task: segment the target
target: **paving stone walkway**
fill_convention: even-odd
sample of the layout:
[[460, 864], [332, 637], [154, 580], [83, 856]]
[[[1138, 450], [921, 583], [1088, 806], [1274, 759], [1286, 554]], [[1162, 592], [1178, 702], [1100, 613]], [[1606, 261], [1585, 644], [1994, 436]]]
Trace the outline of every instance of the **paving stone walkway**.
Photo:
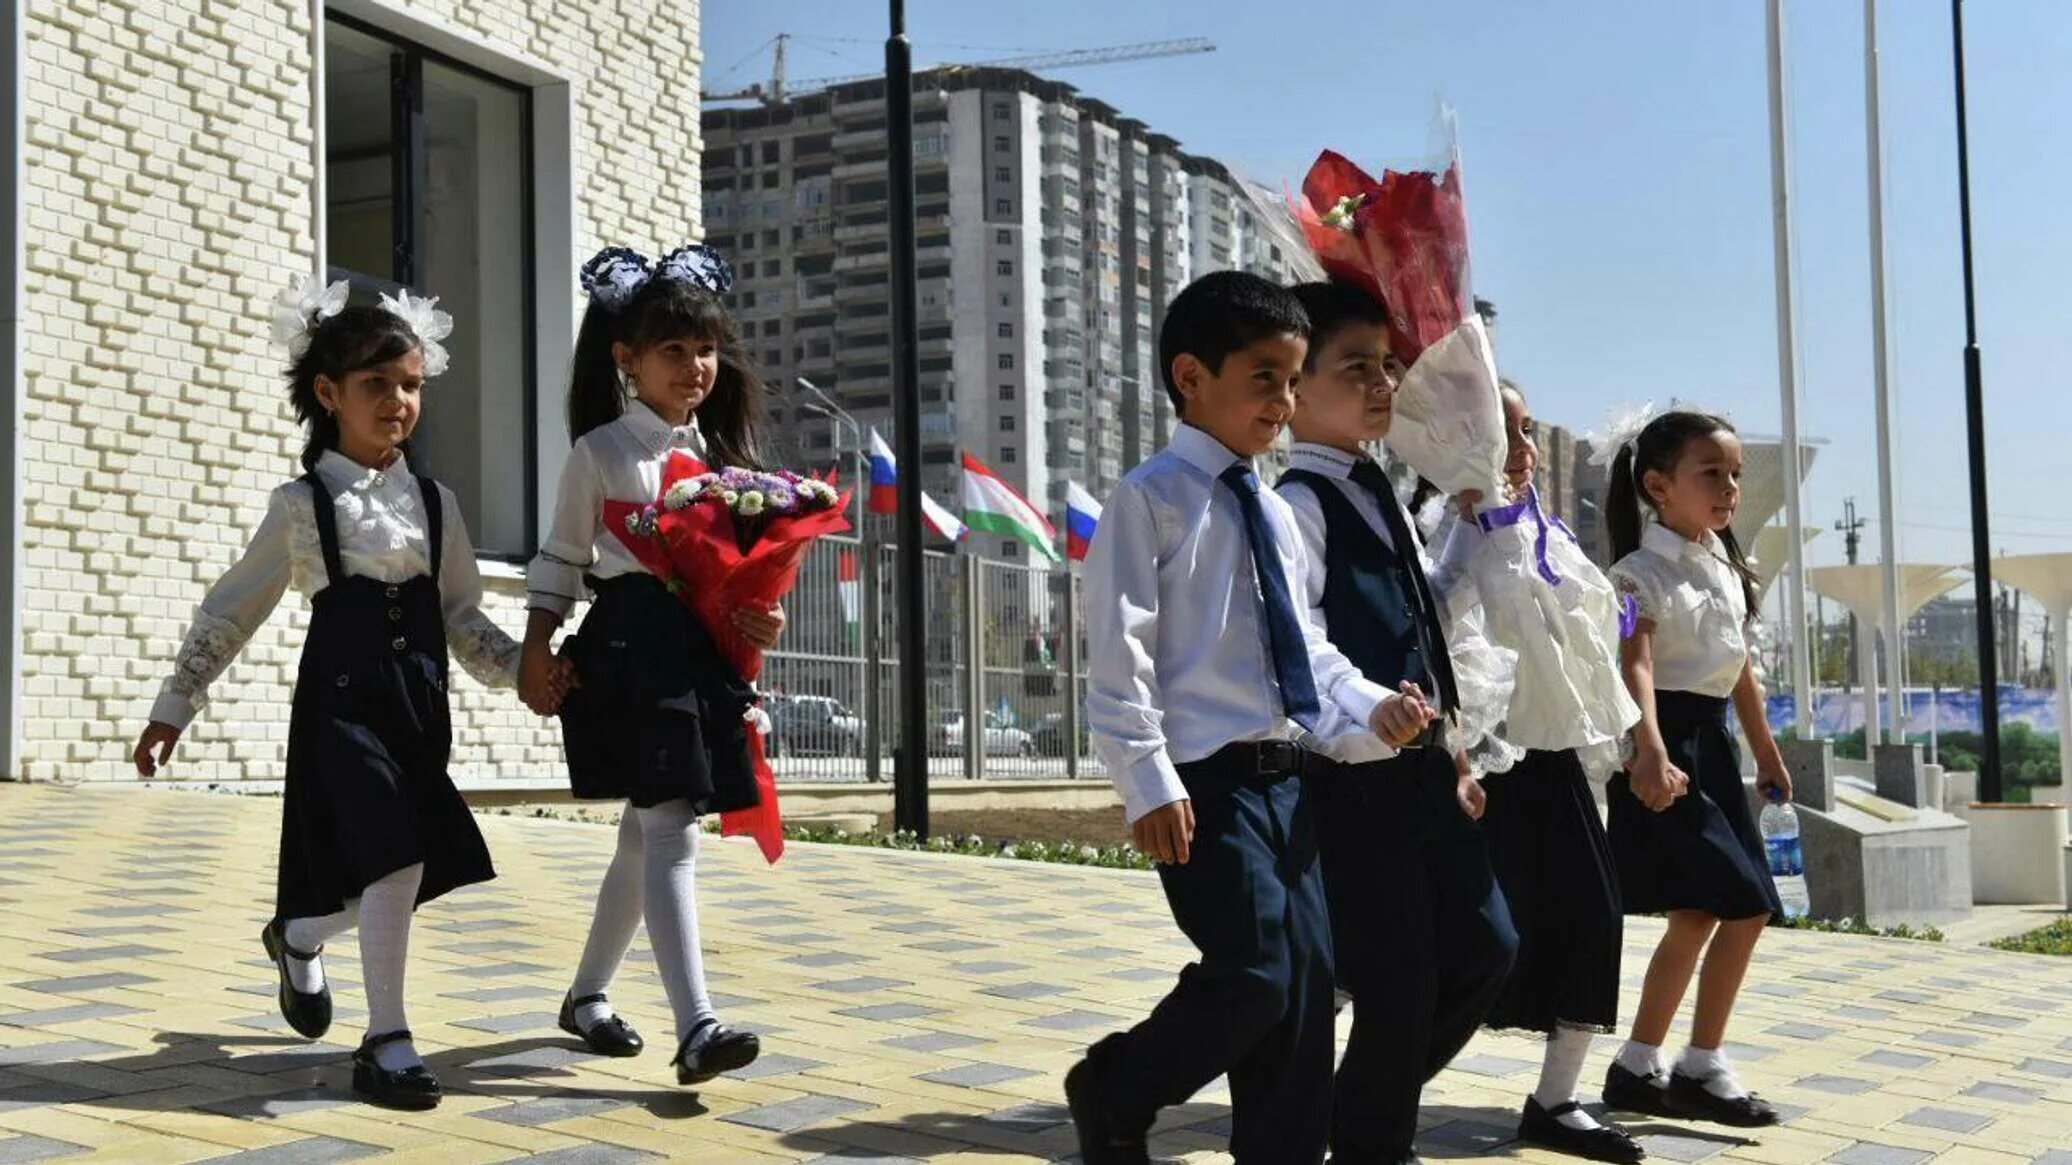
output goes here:
[[[417, 1038], [449, 1092], [434, 1114], [391, 1113], [353, 1102], [345, 1059], [364, 1019], [350, 937], [327, 951], [339, 1018], [326, 1042], [303, 1042], [279, 1020], [258, 932], [270, 908], [279, 801], [118, 786], [0, 786], [0, 1164], [40, 1160], [324, 1162], [364, 1159], [605, 1165], [656, 1160], [1017, 1162], [1064, 1159], [1073, 1143], [1059, 1099], [1062, 1074], [1092, 1037], [1142, 1015], [1186, 957], [1151, 875], [802, 845], [771, 869], [744, 843], [708, 846], [699, 874], [708, 960], [724, 1016], [764, 1033], [765, 1057], [747, 1072], [692, 1093], [675, 1087], [666, 1067], [667, 1010], [644, 945], [638, 944], [613, 998], [657, 1043], [636, 1060], [590, 1058], [553, 1023], [612, 838], [604, 827], [497, 815], [482, 820], [503, 876], [428, 906], [414, 934], [409, 997]], [[1904, 1165], [1931, 1160], [2072, 1165], [2072, 962], [1939, 945], [1775, 931], [1764, 939], [1731, 1047], [1747, 1082], [1787, 1107], [1789, 1124], [1753, 1135], [1658, 1121], [1638, 1125], [1655, 1160]], [[1428, 1091], [1421, 1151], [1429, 1160], [1563, 1161], [1511, 1141], [1517, 1103], [1536, 1078], [1536, 1044], [1485, 1035]], [[1153, 1151], [1168, 1160], [1219, 1161], [1228, 1100], [1220, 1086], [1162, 1121]], [[1628, 1007], [1658, 927], [1640, 919], [1628, 927]], [[1613, 1041], [1602, 1040], [1585, 1080], [1599, 1080]]]

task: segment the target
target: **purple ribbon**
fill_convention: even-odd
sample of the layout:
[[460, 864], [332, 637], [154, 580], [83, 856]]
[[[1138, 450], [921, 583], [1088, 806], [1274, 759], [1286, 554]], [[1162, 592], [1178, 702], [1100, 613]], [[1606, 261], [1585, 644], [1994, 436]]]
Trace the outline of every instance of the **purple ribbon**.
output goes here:
[[1476, 520], [1485, 533], [1516, 525], [1530, 519], [1536, 524], [1535, 548], [1536, 570], [1549, 585], [1558, 585], [1564, 580], [1551, 564], [1548, 553], [1549, 530], [1557, 527], [1567, 534], [1569, 530], [1557, 517], [1550, 519], [1540, 507], [1536, 487], [1528, 486], [1525, 496], [1515, 503], [1479, 514]]
[[1620, 637], [1622, 641], [1630, 638], [1636, 633], [1640, 619], [1640, 604], [1637, 596], [1630, 593], [1620, 595]]

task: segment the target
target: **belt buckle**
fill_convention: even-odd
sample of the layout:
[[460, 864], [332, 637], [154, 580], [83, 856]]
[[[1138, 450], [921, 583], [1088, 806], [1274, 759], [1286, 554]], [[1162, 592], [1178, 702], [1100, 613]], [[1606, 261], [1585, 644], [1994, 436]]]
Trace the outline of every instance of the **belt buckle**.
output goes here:
[[1258, 744], [1257, 767], [1261, 776], [1283, 776], [1295, 774], [1299, 770], [1300, 750], [1296, 742], [1285, 740], [1266, 740]]

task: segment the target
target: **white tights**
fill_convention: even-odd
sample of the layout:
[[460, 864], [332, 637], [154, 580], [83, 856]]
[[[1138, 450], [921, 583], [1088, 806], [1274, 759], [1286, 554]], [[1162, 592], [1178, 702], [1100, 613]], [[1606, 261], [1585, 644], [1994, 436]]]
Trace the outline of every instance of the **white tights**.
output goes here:
[[[327, 941], [357, 926], [369, 1018], [367, 1033], [369, 1037], [409, 1028], [403, 1002], [410, 927], [424, 868], [420, 863], [399, 869], [366, 886], [360, 897], [347, 902], [342, 910], [331, 915], [287, 920], [284, 930], [289, 947], [313, 953]], [[305, 961], [291, 958], [287, 961], [297, 989], [315, 991], [323, 986], [322, 968], [316, 959]], [[394, 1070], [421, 1062], [407, 1040], [384, 1045], [376, 1054], [383, 1067]]]
[[[715, 1014], [703, 970], [695, 895], [695, 867], [700, 831], [697, 817], [686, 800], [674, 800], [649, 808], [626, 807], [619, 827], [615, 853], [601, 885], [592, 925], [570, 992], [578, 998], [607, 991], [644, 917], [653, 953], [675, 1018], [678, 1042]], [[613, 1013], [607, 1004], [590, 1004], [578, 1010], [577, 1021], [585, 1030]]]

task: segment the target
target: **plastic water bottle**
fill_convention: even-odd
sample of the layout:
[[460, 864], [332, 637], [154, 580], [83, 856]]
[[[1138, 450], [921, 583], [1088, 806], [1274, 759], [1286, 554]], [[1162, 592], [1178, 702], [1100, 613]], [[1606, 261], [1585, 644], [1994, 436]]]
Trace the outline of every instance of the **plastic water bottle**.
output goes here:
[[1781, 791], [1773, 791], [1771, 803], [1762, 808], [1760, 827], [1770, 869], [1785, 916], [1791, 919], [1803, 918], [1808, 913], [1809, 905], [1799, 819], [1793, 806], [1781, 800]]

